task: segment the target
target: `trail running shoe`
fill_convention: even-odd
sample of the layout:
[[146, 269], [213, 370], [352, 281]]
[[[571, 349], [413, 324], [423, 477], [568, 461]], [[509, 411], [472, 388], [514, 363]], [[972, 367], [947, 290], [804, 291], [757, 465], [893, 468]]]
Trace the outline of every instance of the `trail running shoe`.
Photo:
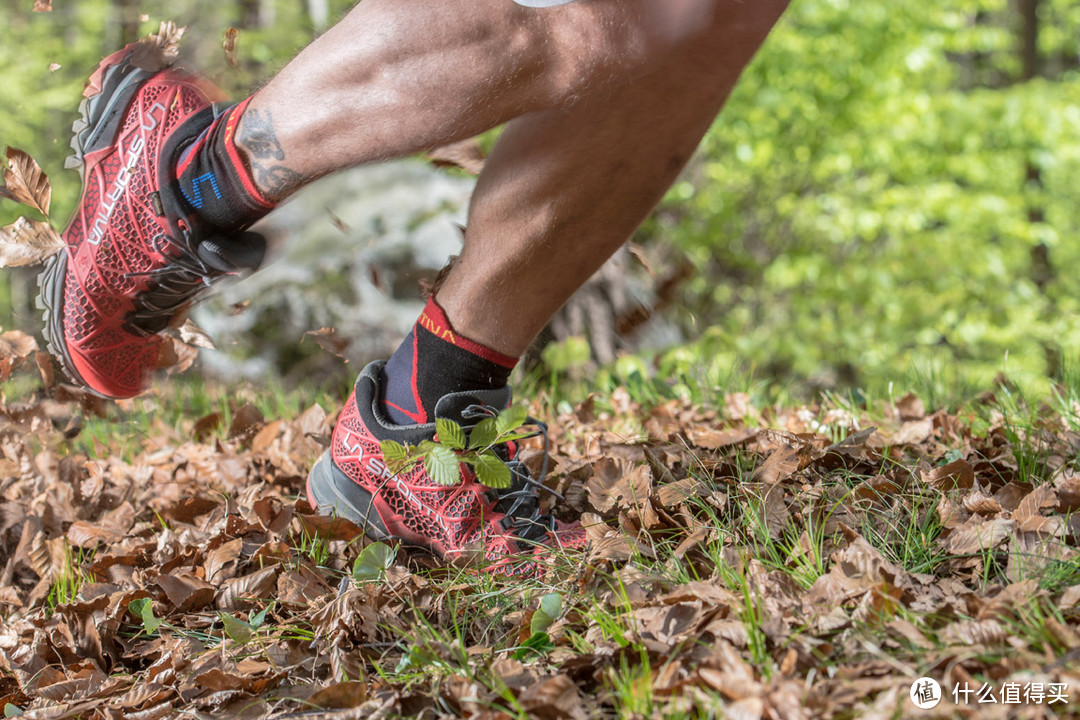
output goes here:
[[[482, 563], [490, 571], [513, 576], [539, 575], [553, 550], [584, 547], [586, 536], [580, 523], [564, 524], [541, 512], [539, 491], [546, 490], [517, 458], [517, 447], [507, 442], [502, 455], [514, 481], [508, 489], [495, 490], [480, 484], [470, 468], [462, 463], [462, 483], [445, 487], [434, 482], [421, 464], [395, 476], [387, 468], [379, 442], [387, 439], [410, 446], [435, 437], [436, 424], [393, 425], [379, 406], [381, 361], [366, 366], [337, 421], [330, 447], [311, 470], [307, 484], [308, 502], [322, 514], [343, 517], [363, 527], [369, 537], [378, 540], [399, 540], [452, 561], [461, 558]], [[494, 416], [510, 402], [510, 389], [459, 392], [444, 396], [436, 406], [435, 417], [452, 419], [468, 431], [484, 418]]]
[[175, 68], [147, 71], [146, 48], [135, 43], [104, 59], [90, 78], [73, 131], [74, 164], [80, 168], [83, 184], [81, 202], [63, 236], [67, 247], [50, 260], [40, 278], [39, 306], [43, 309], [48, 346], [70, 378], [107, 397], [130, 397], [141, 392], [157, 367], [163, 331], [213, 279], [260, 264], [265, 246], [262, 238], [249, 232], [235, 238], [200, 237], [198, 224], [182, 200], [172, 174], [176, 157], [224, 108], [213, 103], [223, 99], [220, 91], [208, 82]]

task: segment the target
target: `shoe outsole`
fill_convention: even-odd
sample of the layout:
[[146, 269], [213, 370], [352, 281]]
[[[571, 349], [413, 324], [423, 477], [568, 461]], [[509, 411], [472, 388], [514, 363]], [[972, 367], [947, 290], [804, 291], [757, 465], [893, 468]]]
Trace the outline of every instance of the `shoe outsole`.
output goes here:
[[[130, 45], [101, 61], [90, 78], [87, 96], [79, 104], [80, 117], [73, 122], [71, 146], [74, 152], [65, 162], [66, 168], [78, 168], [81, 180], [85, 183], [85, 155], [111, 143], [120, 127], [119, 121], [130, 105], [141, 83], [154, 74], [136, 67], [130, 62], [136, 46]], [[43, 314], [43, 332], [47, 350], [56, 358], [63, 373], [72, 381], [101, 397], [110, 397], [95, 390], [79, 375], [65, 343], [63, 324], [64, 317], [63, 294], [66, 271], [67, 251], [61, 250], [46, 261], [44, 269], [38, 276], [39, 292], [36, 305]], [[111, 129], [112, 136], [104, 136]]]

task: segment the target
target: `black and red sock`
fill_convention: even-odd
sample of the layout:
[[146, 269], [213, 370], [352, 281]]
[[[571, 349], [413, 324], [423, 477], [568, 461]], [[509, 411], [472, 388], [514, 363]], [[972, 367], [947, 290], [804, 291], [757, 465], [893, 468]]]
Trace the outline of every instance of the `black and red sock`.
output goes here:
[[249, 102], [249, 98], [211, 120], [213, 111], [209, 108], [205, 111], [210, 117], [199, 114], [186, 122], [193, 123], [210, 121], [208, 126], [180, 152], [174, 174], [185, 202], [198, 216], [208, 230], [224, 235], [230, 235], [245, 228], [274, 208], [274, 204], [262, 196], [253, 182], [250, 171], [236, 146], [234, 136], [241, 117]]
[[432, 296], [409, 334], [384, 367], [382, 373], [384, 389], [383, 408], [390, 419], [399, 424], [425, 423], [434, 421], [434, 408], [441, 398], [450, 393], [473, 390], [503, 388], [518, 360], [497, 352], [463, 336], [454, 330], [443, 310]]

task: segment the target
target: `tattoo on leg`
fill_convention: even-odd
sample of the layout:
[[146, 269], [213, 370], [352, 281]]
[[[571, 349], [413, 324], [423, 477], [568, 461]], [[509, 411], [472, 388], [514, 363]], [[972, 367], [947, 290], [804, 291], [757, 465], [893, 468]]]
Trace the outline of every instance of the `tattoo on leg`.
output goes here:
[[279, 198], [301, 185], [304, 179], [302, 175], [283, 164], [272, 162], [285, 160], [285, 154], [274, 132], [271, 112], [248, 109], [242, 117], [238, 131], [236, 142], [249, 152], [251, 170], [256, 184], [272, 199]]
[[265, 188], [265, 194], [271, 199], [278, 199], [303, 184], [304, 179], [301, 174], [282, 165], [274, 165], [269, 167], [259, 166], [252, 166], [256, 182], [260, 188]]
[[244, 114], [240, 124], [237, 141], [242, 144], [251, 154], [253, 158], [283, 160], [285, 156], [273, 128], [272, 118], [270, 112], [249, 108]]

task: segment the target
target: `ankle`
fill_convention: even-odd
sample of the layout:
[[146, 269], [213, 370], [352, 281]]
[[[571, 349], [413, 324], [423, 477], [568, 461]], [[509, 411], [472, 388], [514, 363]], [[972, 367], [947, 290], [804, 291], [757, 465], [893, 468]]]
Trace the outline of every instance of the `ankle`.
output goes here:
[[400, 424], [419, 424], [433, 421], [435, 406], [443, 396], [456, 392], [504, 388], [518, 359], [495, 351], [457, 332], [435, 299], [431, 298], [408, 336], [384, 367], [382, 373], [385, 395], [381, 400], [384, 410], [391, 419]]

